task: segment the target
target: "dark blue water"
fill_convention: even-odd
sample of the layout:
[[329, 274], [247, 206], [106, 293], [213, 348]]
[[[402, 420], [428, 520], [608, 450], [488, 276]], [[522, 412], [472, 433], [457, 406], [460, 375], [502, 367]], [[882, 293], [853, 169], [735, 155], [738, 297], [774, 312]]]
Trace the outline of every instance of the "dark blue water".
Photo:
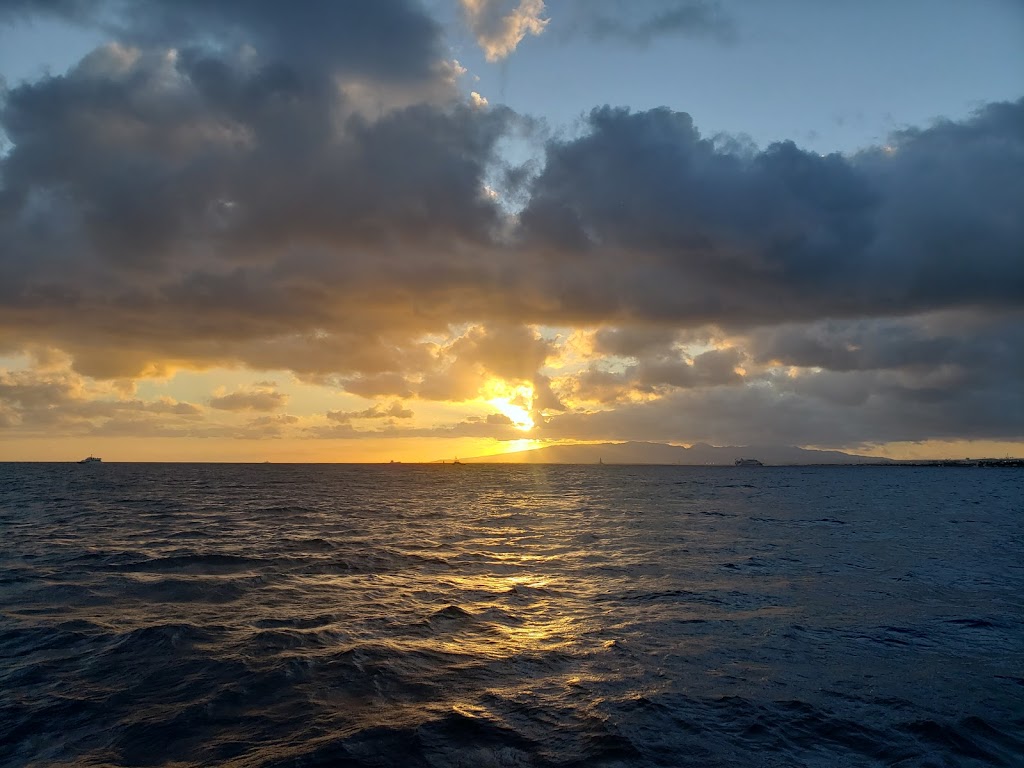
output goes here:
[[1024, 766], [1024, 471], [1011, 469], [434, 466], [12, 465], [0, 465], [0, 764], [102, 766]]

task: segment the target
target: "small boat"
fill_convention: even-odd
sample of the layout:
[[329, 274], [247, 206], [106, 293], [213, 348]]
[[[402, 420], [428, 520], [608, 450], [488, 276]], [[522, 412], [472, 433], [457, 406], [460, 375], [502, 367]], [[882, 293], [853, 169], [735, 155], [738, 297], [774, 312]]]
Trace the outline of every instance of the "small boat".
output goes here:
[[90, 456], [79, 461], [78, 463], [81, 464], [98, 463], [103, 462], [101, 458], [90, 455]]
[[462, 462], [456, 457], [452, 463], [456, 465], [462, 464]]
[[734, 463], [736, 467], [761, 467], [764, 465], [759, 460], [750, 458], [737, 458]]

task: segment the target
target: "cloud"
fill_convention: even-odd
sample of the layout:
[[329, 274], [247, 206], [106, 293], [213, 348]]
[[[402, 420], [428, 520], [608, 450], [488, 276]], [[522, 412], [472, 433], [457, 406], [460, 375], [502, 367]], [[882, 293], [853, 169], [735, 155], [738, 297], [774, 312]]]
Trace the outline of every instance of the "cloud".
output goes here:
[[[0, 323], [70, 351], [79, 369], [98, 376], [137, 376], [159, 358], [229, 361], [322, 374], [342, 358], [364, 373], [384, 372], [392, 366], [381, 358], [394, 348], [379, 332], [397, 325], [400, 347], [425, 330], [445, 328], [445, 307], [474, 275], [464, 263], [472, 249], [487, 248], [502, 216], [482, 188], [508, 117], [507, 111], [423, 105], [393, 112], [372, 121], [353, 113], [336, 126], [335, 100], [272, 68], [252, 72], [225, 60], [131, 51], [112, 44], [95, 52], [66, 76], [26, 84], [9, 92], [0, 117], [15, 146], [2, 161], [5, 186], [0, 193], [0, 232], [8, 246], [0, 256]], [[419, 291], [438, 299], [433, 319], [393, 311]], [[88, 316], [103, 317], [102, 324], [81, 323]], [[49, 317], [41, 326], [29, 318]]]
[[408, 381], [399, 373], [384, 373], [347, 379], [340, 382], [347, 391], [363, 397], [394, 396], [405, 398], [413, 396], [413, 392]]
[[510, 383], [532, 383], [537, 391], [544, 394], [545, 402], [553, 404], [556, 400], [539, 372], [554, 349], [551, 343], [541, 338], [534, 328], [497, 323], [489, 326], [473, 325], [441, 346], [422, 344], [414, 362], [409, 355], [402, 363], [395, 362], [406, 372], [395, 371], [341, 379], [338, 383], [348, 391], [365, 397], [394, 396], [405, 398], [415, 396], [425, 400], [446, 401], [463, 401], [477, 398], [482, 387], [495, 377]]
[[467, 24], [474, 35], [487, 60], [492, 62], [500, 60], [510, 55], [527, 35], [540, 35], [548, 23], [548, 19], [542, 18], [545, 11], [544, 0], [459, 0]]
[[791, 379], [776, 377], [739, 387], [719, 387], [699, 390], [681, 389], [649, 402], [617, 404], [614, 408], [586, 412], [578, 411], [550, 417], [532, 436], [544, 439], [608, 440], [639, 440], [705, 442], [718, 445], [777, 444], [846, 447], [893, 441], [919, 441], [933, 439], [969, 439], [1024, 440], [1024, 414], [1019, 395], [1019, 378], [1013, 386], [1002, 383], [963, 388], [920, 389], [890, 374], [817, 373]]
[[[994, 314], [973, 310], [897, 319], [830, 321], [758, 329], [748, 336], [734, 338], [742, 346], [699, 354], [711, 356], [702, 382], [696, 370], [658, 364], [656, 354], [618, 371], [591, 368], [571, 380], [576, 400], [587, 400], [591, 405], [549, 417], [535, 435], [551, 439], [633, 439], [702, 441], [717, 444], [749, 443], [846, 446], [895, 441], [992, 439], [1021, 440], [1024, 428], [1024, 313]], [[730, 368], [737, 362], [747, 370], [741, 378]]]
[[275, 390], [273, 384], [266, 384], [262, 386], [255, 386], [251, 388], [216, 396], [210, 399], [209, 404], [212, 408], [225, 411], [248, 411], [267, 412], [276, 410], [285, 406], [289, 400], [288, 395]]
[[566, 406], [553, 390], [550, 377], [538, 373], [533, 379], [532, 385], [533, 395], [533, 416], [536, 421], [541, 419], [544, 412], [554, 411], [559, 412], [566, 410]]
[[[336, 379], [360, 394], [439, 397], [473, 388], [457, 367], [444, 381], [424, 339], [466, 323], [522, 329], [541, 324], [645, 328], [655, 335], [711, 323], [736, 328], [837, 317], [885, 317], [971, 306], [1009, 307], [1021, 304], [1023, 224], [1015, 213], [1024, 197], [1019, 128], [1023, 103], [990, 105], [969, 120], [899, 133], [890, 150], [821, 157], [784, 142], [760, 152], [701, 136], [687, 115], [662, 109], [638, 113], [605, 108], [593, 111], [583, 136], [551, 140], [521, 215], [512, 216], [487, 192], [501, 141], [524, 123], [505, 108], [474, 109], [457, 101], [396, 109], [373, 119], [345, 111], [345, 94], [327, 95], [296, 74], [211, 55], [109, 45], [93, 53], [68, 75], [25, 84], [8, 92], [0, 117], [14, 147], [0, 162], [5, 182], [0, 198], [0, 333], [70, 353], [77, 370], [102, 378], [153, 374], [169, 361], [191, 366], [240, 365]], [[530, 364], [494, 373], [530, 380]]]
[[640, 356], [638, 361], [619, 370], [609, 370], [600, 361], [569, 381], [574, 399], [608, 404], [632, 401], [666, 393], [676, 389], [736, 385], [743, 383], [743, 376], [736, 371], [745, 357], [738, 348], [709, 350], [692, 357], [682, 354], [677, 350], [670, 352], [657, 351], [649, 355]]
[[49, 436], [67, 434], [90, 434], [110, 423], [132, 424], [136, 432], [152, 433], [177, 429], [191, 429], [204, 420], [204, 411], [194, 404], [165, 397], [147, 401], [136, 398], [117, 397], [114, 388], [91, 385], [88, 379], [65, 369], [31, 370], [0, 370], [0, 425], [21, 434]]
[[685, 35], [697, 37], [711, 37], [722, 42], [731, 42], [736, 36], [735, 20], [723, 10], [720, 3], [701, 0], [646, 0], [640, 3], [626, 0], [563, 0], [564, 4], [559, 6], [560, 14], [553, 14], [552, 31], [560, 37], [567, 38], [583, 35], [599, 43], [619, 41], [638, 46], [646, 46], [658, 36]]
[[459, 0], [466, 23], [489, 62], [501, 61], [511, 55], [527, 35], [539, 36], [549, 25], [557, 37], [563, 40], [583, 36], [597, 43], [620, 42], [636, 46], [647, 46], [654, 38], [670, 35], [683, 35], [714, 38], [722, 42], [731, 42], [736, 36], [735, 21], [715, 2], [700, 0], [645, 0], [641, 3], [618, 0], [561, 0], [550, 7], [551, 17], [545, 16], [549, 10], [542, 0]]
[[608, 327], [599, 329], [594, 336], [594, 351], [602, 354], [626, 357], [637, 357], [652, 352], [666, 352], [672, 348], [678, 339], [678, 331], [672, 328], [654, 327], [628, 327], [622, 328]]
[[720, 386], [740, 383], [743, 379], [736, 371], [742, 360], [742, 355], [737, 348], [706, 351], [688, 360], [668, 358], [644, 361], [637, 367], [638, 383], [642, 388], [655, 390], [663, 386], [678, 388], [685, 388], [703, 386]]
[[347, 424], [354, 420], [387, 418], [392, 419], [411, 419], [414, 415], [413, 411], [404, 407], [397, 401], [386, 407], [381, 404], [377, 404], [361, 411], [331, 411], [326, 414], [327, 418], [341, 424]]
[[445, 352], [460, 365], [477, 365], [487, 372], [508, 381], [530, 381], [554, 350], [552, 344], [536, 334], [534, 330], [523, 326], [495, 325], [488, 327], [476, 326], [456, 340]]
[[96, 15], [103, 5], [103, 0], [6, 0], [0, 7], [0, 23], [5, 23], [30, 20], [38, 16], [51, 16], [81, 23], [89, 23], [93, 21]]
[[226, 434], [223, 436], [230, 436], [239, 439], [266, 439], [281, 438], [287, 436], [291, 428], [300, 423], [299, 417], [291, 414], [277, 414], [266, 416], [262, 416], [251, 419], [242, 427], [223, 430]]
[[368, 77], [378, 81], [427, 80], [436, 76], [438, 63], [443, 59], [442, 29], [414, 0], [383, 0], [339, 3], [332, 0], [306, 0], [293, 8], [271, 0], [49, 0], [11, 0], [0, 7], [0, 22], [46, 16], [103, 29], [122, 41], [143, 46], [172, 46], [182, 49], [201, 47], [214, 41], [224, 49], [249, 49], [265, 60], [308, 73], [328, 71]]
[[839, 371], [900, 370], [925, 370], [946, 366], [957, 366], [968, 370], [989, 369], [1011, 376], [1024, 374], [1024, 319], [1014, 314], [955, 313], [909, 318], [858, 319], [846, 321], [829, 320], [797, 325], [790, 324], [756, 330], [747, 341], [759, 362]]
[[[28, 81], [3, 93], [0, 127], [11, 143], [0, 165], [0, 352], [27, 355], [26, 371], [4, 371], [0, 380], [0, 425], [24, 432], [271, 436], [316, 429], [388, 436], [525, 436], [501, 415], [424, 426], [401, 402], [501, 400], [530, 411], [538, 426], [529, 436], [751, 442], [751, 434], [795, 442], [1020, 435], [1024, 336], [1024, 101], [986, 105], [969, 118], [899, 131], [882, 147], [824, 157], [786, 141], [760, 149], [724, 136], [703, 136], [685, 112], [596, 108], [575, 134], [546, 135], [532, 118], [459, 94], [439, 25], [416, 2], [312, 3], [293, 10], [272, 2], [20, 1], [0, 8], [0, 22], [47, 13], [110, 31], [113, 38], [61, 76]], [[292, 373], [301, 380], [392, 403], [298, 422], [281, 413], [288, 397], [269, 384], [214, 394], [208, 408], [175, 401], [143, 401], [130, 392], [133, 379], [218, 367]], [[643, 44], [661, 30], [721, 36], [717, 4], [651, 2], [553, 4], [552, 26], [582, 14], [573, 33]], [[475, 2], [464, 9], [497, 58], [545, 26], [544, 4]], [[512, 167], [503, 157], [504, 142], [547, 135], [542, 155]], [[355, 430], [361, 418], [379, 427]]]
[[605, 108], [590, 113], [590, 131], [579, 138], [549, 142], [545, 167], [533, 184], [530, 201], [521, 216], [523, 237], [538, 252], [560, 254], [545, 264], [548, 295], [569, 317], [691, 327], [710, 322], [738, 326], [832, 317], [887, 316], [970, 306], [1012, 307], [1024, 304], [1024, 262], [1015, 257], [1024, 242], [1024, 222], [1014, 213], [1024, 201], [1024, 101], [988, 106], [963, 123], [944, 123], [894, 136], [894, 151], [870, 150], [849, 158], [805, 152], [787, 141], [760, 151], [736, 150], [700, 136], [688, 115], [661, 108], [641, 113]]
[[472, 417], [455, 423], [421, 427], [389, 425], [374, 429], [359, 429], [348, 423], [340, 423], [323, 426], [313, 426], [306, 429], [305, 434], [319, 439], [418, 438], [480, 438], [507, 441], [524, 439], [524, 432], [516, 428], [509, 418], [498, 415], [494, 418], [486, 417]]

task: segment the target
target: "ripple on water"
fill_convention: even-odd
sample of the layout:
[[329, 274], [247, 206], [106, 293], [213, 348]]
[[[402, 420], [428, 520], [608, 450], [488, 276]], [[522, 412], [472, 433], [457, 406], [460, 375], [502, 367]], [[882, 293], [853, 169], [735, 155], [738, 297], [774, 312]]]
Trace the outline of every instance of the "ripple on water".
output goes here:
[[0, 465], [0, 765], [471, 766], [983, 766], [1024, 764], [1024, 543], [1019, 524], [1024, 475], [1017, 472], [936, 473], [913, 470], [770, 469], [755, 474], [727, 468], [637, 467], [395, 467], [105, 465], [88, 474], [64, 465]]

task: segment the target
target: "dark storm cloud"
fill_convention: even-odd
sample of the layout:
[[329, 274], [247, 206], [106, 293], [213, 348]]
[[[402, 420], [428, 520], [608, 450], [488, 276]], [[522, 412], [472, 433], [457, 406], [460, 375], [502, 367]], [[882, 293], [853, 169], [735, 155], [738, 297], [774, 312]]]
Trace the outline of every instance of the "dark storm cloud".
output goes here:
[[[1024, 430], [1024, 313], [970, 310], [899, 318], [836, 320], [762, 328], [735, 340], [739, 347], [713, 351], [720, 357], [712, 367], [721, 378], [672, 377], [671, 372], [695, 373], [696, 366], [686, 369], [656, 352], [619, 371], [590, 370], [577, 378], [574, 395], [604, 405], [615, 405], [615, 412], [579, 413], [549, 419], [543, 427], [548, 438], [612, 439], [616, 429], [637, 439], [700, 440], [714, 443], [781, 442], [838, 446], [893, 440], [1022, 439]], [[654, 392], [662, 397], [639, 405], [631, 401]], [[742, 378], [736, 373], [736, 365], [748, 369]]]
[[871, 320], [819, 323], [804, 327], [788, 327], [755, 333], [750, 340], [752, 350], [762, 358], [821, 371], [815, 375], [772, 379], [773, 388], [827, 404], [855, 407], [880, 414], [876, 422], [861, 426], [881, 434], [902, 430], [913, 434], [912, 440], [931, 434], [962, 438], [981, 435], [999, 438], [1024, 436], [1024, 317], [1021, 313], [991, 314], [964, 312], [899, 320]]
[[582, 373], [576, 381], [573, 391], [574, 397], [602, 403], [628, 402], [634, 394], [659, 394], [678, 389], [727, 386], [743, 383], [743, 377], [735, 370], [742, 362], [744, 356], [738, 348], [707, 351], [688, 359], [677, 353], [655, 353], [648, 356], [640, 356], [638, 362], [616, 371], [593, 367]]
[[699, 135], [688, 115], [663, 109], [639, 113], [603, 108], [590, 113], [588, 132], [580, 138], [549, 143], [546, 163], [522, 215], [523, 235], [533, 247], [564, 254], [549, 264], [551, 285], [563, 288], [565, 310], [587, 317], [631, 316], [642, 320], [691, 325], [707, 321], [754, 324], [832, 316], [895, 315], [956, 306], [1020, 306], [1024, 301], [1024, 157], [1024, 102], [990, 105], [962, 124], [947, 122], [894, 136], [892, 147], [864, 152], [851, 158], [805, 152], [791, 143], [774, 144], [763, 152], [733, 151]]
[[[68, 75], [23, 85], [8, 92], [0, 118], [15, 146], [0, 163], [4, 185], [0, 193], [0, 323], [27, 341], [50, 342], [73, 352], [78, 369], [102, 376], [134, 375], [160, 356], [289, 368], [305, 374], [401, 374], [424, 370], [412, 339], [425, 332], [445, 332], [452, 322], [630, 324], [676, 328], [707, 322], [753, 325], [834, 316], [887, 316], [955, 306], [1019, 304], [1024, 293], [1021, 205], [1024, 194], [1020, 103], [992, 105], [964, 124], [945, 123], [896, 136], [894, 150], [824, 158], [782, 143], [760, 153], [701, 138], [687, 115], [663, 109], [634, 114], [609, 108], [593, 112], [586, 135], [553, 143], [511, 240], [506, 214], [483, 191], [501, 139], [521, 123], [511, 112], [450, 103], [396, 108], [374, 119], [349, 109], [348, 97], [276, 65], [252, 67], [231, 57], [109, 46], [93, 53]], [[538, 366], [543, 357], [511, 354], [496, 373], [530, 379], [517, 358]]]
[[628, 327], [626, 328], [602, 328], [597, 331], [594, 337], [594, 350], [599, 353], [627, 357], [637, 357], [653, 352], [668, 352], [679, 338], [676, 329], [656, 327]]
[[697, 355], [690, 360], [666, 359], [642, 361], [638, 368], [638, 381], [642, 387], [656, 389], [662, 386], [678, 387], [718, 386], [741, 383], [741, 377], [735, 370], [741, 363], [744, 355], [737, 349], [711, 350]]
[[619, 403], [614, 409], [591, 413], [579, 412], [553, 416], [541, 425], [535, 436], [549, 439], [699, 441], [719, 445], [770, 444], [844, 446], [891, 441], [954, 440], [963, 439], [1024, 440], [1024, 407], [1019, 389], [992, 378], [969, 387], [949, 386], [947, 382], [907, 379], [888, 372], [822, 373], [789, 378], [773, 377], [738, 386], [703, 389], [681, 389], [649, 403]]
[[306, 0], [291, 4], [272, 0], [5, 0], [0, 6], [0, 21], [47, 15], [107, 29], [123, 41], [197, 47], [216, 41], [217, 46], [253, 46], [264, 58], [305, 70], [338, 70], [386, 79], [425, 80], [433, 76], [443, 51], [440, 25], [412, 0]]
[[38, 16], [51, 16], [81, 23], [89, 22], [105, 4], [105, 0], [3, 0], [0, 4], [0, 23], [28, 20]]
[[834, 371], [897, 369], [925, 369], [954, 365], [966, 369], [986, 369], [1000, 371], [1003, 376], [1017, 380], [1024, 379], [1024, 317], [1020, 313], [988, 315], [958, 313], [950, 316], [928, 316], [911, 319], [870, 319], [846, 321], [824, 321], [810, 324], [781, 326], [757, 330], [751, 336], [748, 343], [755, 359], [761, 363], [776, 361], [784, 365], [822, 368]]
[[[374, 120], [346, 111], [346, 99], [272, 67], [252, 70], [235, 61], [108, 46], [93, 53], [68, 75], [23, 85], [9, 92], [0, 117], [15, 146], [1, 162], [0, 324], [60, 339], [63, 347], [76, 349], [76, 366], [97, 375], [133, 375], [146, 366], [147, 356], [127, 353], [138, 343], [150, 353], [217, 360], [239, 353], [242, 361], [276, 368], [270, 357], [304, 372], [394, 370], [381, 354], [392, 347], [376, 334], [381, 326], [444, 330], [455, 296], [470, 295], [495, 271], [476, 256], [501, 218], [496, 205], [483, 194], [483, 179], [511, 114], [504, 110], [476, 110], [455, 103], [398, 108]], [[423, 293], [433, 310], [415, 315], [395, 312]], [[104, 338], [117, 342], [117, 354], [103, 352]], [[78, 321], [91, 316], [103, 321], [91, 327]], [[481, 294], [480, 307], [500, 304]], [[41, 311], [46, 317], [42, 325], [28, 319]]]
[[4, 163], [4, 212], [22, 214], [22, 225], [45, 217], [63, 224], [53, 238], [72, 233], [104, 259], [150, 261], [170, 251], [184, 261], [189, 243], [205, 237], [219, 248], [217, 256], [229, 257], [303, 241], [358, 244], [415, 233], [418, 238], [485, 238], [496, 214], [481, 193], [481, 176], [507, 117], [501, 109], [481, 113], [462, 106], [440, 110], [426, 105], [399, 110], [373, 122], [343, 112], [345, 101], [273, 67], [248, 72], [229, 60], [137, 53], [115, 46], [91, 53], [70, 75], [19, 86], [8, 94], [0, 118], [15, 147]]

